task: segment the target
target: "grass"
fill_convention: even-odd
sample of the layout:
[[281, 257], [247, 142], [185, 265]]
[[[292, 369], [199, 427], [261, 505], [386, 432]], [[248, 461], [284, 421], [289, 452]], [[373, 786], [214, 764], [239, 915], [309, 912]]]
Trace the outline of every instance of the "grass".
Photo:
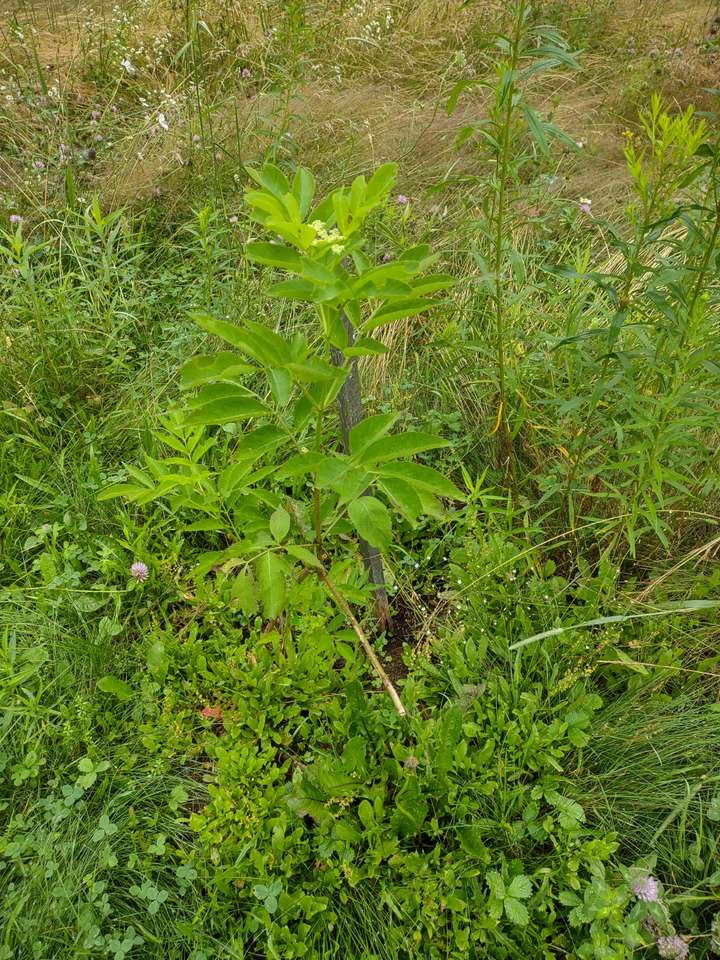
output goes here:
[[[452, 0], [325, 2], [123, 0], [114, 7], [36, 0], [0, 10], [0, 805], [0, 958], [276, 958], [655, 957], [659, 935], [682, 935], [692, 957], [709, 957], [720, 886], [716, 618], [712, 608], [646, 619], [630, 616], [717, 598], [717, 238], [717, 10], [709, 3], [538, 2], [522, 22], [522, 5]], [[247, 214], [245, 164], [312, 168], [323, 194], [391, 160], [400, 168], [392, 196], [367, 222], [367, 254], [381, 263], [428, 242], [457, 282], [439, 308], [378, 330], [387, 352], [360, 359], [367, 413], [399, 412], [402, 427], [442, 434], [451, 445], [422, 459], [462, 486], [467, 501], [412, 527], [401, 519], [384, 560], [397, 624], [395, 636], [374, 639], [410, 712], [402, 721], [375, 686], [344, 622], [309, 576], [292, 583], [283, 616], [266, 618], [246, 607], [232, 576], [194, 577], [197, 560], [226, 536], [191, 528], [189, 511], [166, 499], [141, 507], [99, 495], [164, 450], [157, 431], [181, 395], [178, 369], [190, 356], [218, 348], [189, 318], [193, 311], [316, 337], [308, 304], [267, 296], [275, 273], [249, 261], [245, 246], [264, 232]], [[579, 61], [513, 80], [538, 118], [568, 133], [548, 146], [522, 110], [501, 100], [504, 50], [492, 44], [514, 17], [517, 43], [550, 23]], [[363, 583], [348, 530], [334, 559], [347, 558], [340, 581], [355, 603]], [[649, 910], [633, 896], [633, 878], [650, 872], [661, 882], [662, 906]], [[241, 428], [225, 424], [209, 457], [234, 456]], [[514, 649], [535, 634], [621, 615], [628, 619], [563, 632]], [[135, 559], [149, 565], [146, 583], [129, 576]], [[496, 148], [482, 137], [496, 128], [503, 136]], [[652, 122], [652, 93], [664, 98]]]

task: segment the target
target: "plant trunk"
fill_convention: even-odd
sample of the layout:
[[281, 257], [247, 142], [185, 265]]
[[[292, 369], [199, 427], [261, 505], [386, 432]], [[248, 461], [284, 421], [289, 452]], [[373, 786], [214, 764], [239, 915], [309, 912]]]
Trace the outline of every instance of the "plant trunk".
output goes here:
[[[351, 358], [350, 372], [337, 397], [337, 404], [345, 453], [350, 454], [349, 438], [350, 430], [364, 419], [361, 388], [357, 359]], [[360, 536], [359, 541], [360, 552], [370, 581], [373, 587], [375, 606], [375, 615], [380, 632], [388, 632], [392, 625], [381, 553]], [[350, 320], [343, 313], [342, 318], [347, 332], [349, 345], [354, 344], [355, 332]], [[344, 354], [336, 348], [332, 348], [332, 362], [337, 366], [342, 366], [345, 362]]]

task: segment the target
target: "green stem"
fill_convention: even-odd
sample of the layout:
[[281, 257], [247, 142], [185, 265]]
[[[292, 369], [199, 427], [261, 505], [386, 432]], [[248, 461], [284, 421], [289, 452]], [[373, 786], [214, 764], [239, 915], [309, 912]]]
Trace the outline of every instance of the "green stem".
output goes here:
[[513, 505], [517, 506], [517, 480], [512, 438], [507, 411], [507, 397], [505, 363], [505, 301], [502, 274], [504, 263], [504, 242], [507, 192], [511, 139], [510, 135], [513, 115], [515, 86], [514, 75], [518, 65], [522, 26], [525, 18], [526, 0], [520, 0], [517, 6], [509, 65], [511, 80], [505, 93], [505, 103], [503, 111], [496, 173], [497, 183], [495, 218], [494, 253], [496, 349], [499, 389], [499, 417], [500, 460], [504, 463], [510, 482]]
[[[603, 360], [600, 372], [599, 383], [601, 390], [588, 415], [587, 424], [582, 434], [580, 445], [566, 483], [565, 498], [569, 523], [573, 526], [575, 522], [574, 509], [572, 498], [572, 488], [583, 456], [590, 438], [590, 427], [591, 421], [602, 399], [602, 385], [606, 375], [611, 355], [606, 354]], [[648, 228], [651, 214], [655, 199], [654, 192], [645, 211], [635, 247], [627, 263], [624, 281], [619, 297], [619, 309], [628, 309], [630, 292], [634, 275], [635, 266], [639, 260]]]
[[[322, 525], [321, 520], [321, 498], [320, 489], [317, 483], [317, 472], [314, 477], [313, 496], [313, 507], [316, 555], [321, 559], [323, 554]], [[315, 440], [315, 451], [320, 453], [322, 446], [322, 429], [324, 412], [324, 408], [320, 407], [317, 412]]]

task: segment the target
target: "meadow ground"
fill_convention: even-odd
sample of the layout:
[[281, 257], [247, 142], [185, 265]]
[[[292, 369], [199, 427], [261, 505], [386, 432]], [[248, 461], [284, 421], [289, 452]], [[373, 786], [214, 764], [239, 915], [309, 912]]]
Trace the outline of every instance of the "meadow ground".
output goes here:
[[710, 2], [375, 0], [101, 0], [0, 1], [0, 960], [157, 960], [569, 958], [711, 957], [720, 953], [720, 814], [718, 360], [720, 7]]

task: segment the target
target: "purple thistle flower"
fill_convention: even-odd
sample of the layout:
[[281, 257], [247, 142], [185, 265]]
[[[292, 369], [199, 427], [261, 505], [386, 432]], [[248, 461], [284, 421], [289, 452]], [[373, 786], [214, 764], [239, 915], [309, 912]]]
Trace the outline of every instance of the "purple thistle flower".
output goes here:
[[689, 954], [689, 947], [686, 941], [678, 935], [659, 937], [657, 943], [658, 952], [661, 957], [670, 960], [686, 960]]
[[633, 893], [637, 899], [646, 902], [656, 902], [660, 899], [658, 882], [653, 876], [641, 876], [635, 880], [632, 886]]
[[97, 121], [100, 119], [101, 115], [100, 111], [94, 109], [91, 113], [91, 118], [93, 121]]
[[11, 214], [8, 221], [12, 224], [17, 225], [22, 223], [23, 219], [20, 215], [16, 214]]
[[35, 161], [33, 165], [36, 170], [41, 171], [45, 168], [45, 162], [39, 159]]
[[592, 214], [592, 206], [591, 208], [592, 201], [590, 198], [586, 198], [582, 197], [584, 198], [580, 198], [579, 204], [579, 208], [582, 213], [588, 215]]
[[241, 77], [244, 79], [249, 79], [251, 76], [251, 72], [249, 68], [248, 67], [244, 67], [241, 72]]
[[139, 582], [143, 582], [147, 580], [149, 575], [149, 570], [146, 564], [140, 561], [136, 561], [131, 565], [130, 572], [134, 579]]
[[396, 203], [401, 206], [409, 203], [410, 201], [409, 197], [403, 194], [398, 194], [396, 198]]

